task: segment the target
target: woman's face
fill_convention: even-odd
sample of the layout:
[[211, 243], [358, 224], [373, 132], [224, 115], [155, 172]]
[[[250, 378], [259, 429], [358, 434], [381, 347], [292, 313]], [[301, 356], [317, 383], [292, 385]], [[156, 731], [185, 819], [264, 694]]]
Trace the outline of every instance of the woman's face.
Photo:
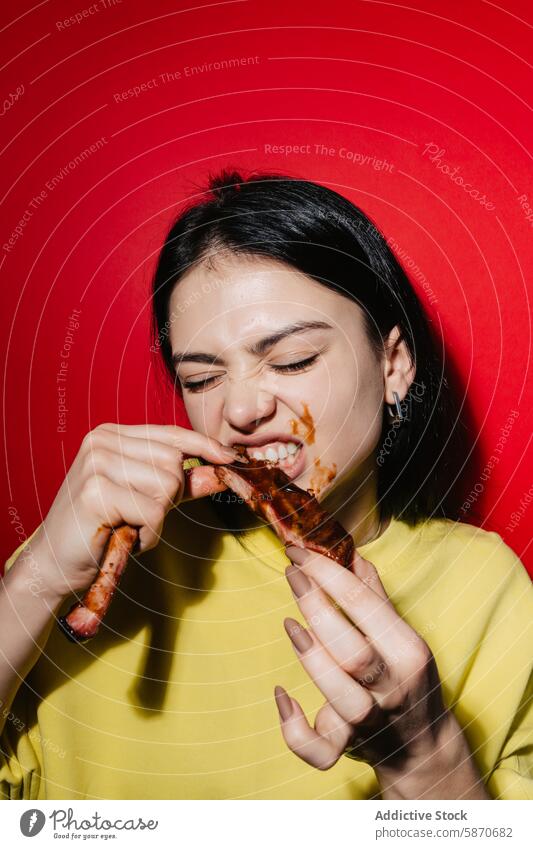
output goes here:
[[211, 268], [205, 263], [191, 269], [176, 285], [169, 304], [170, 340], [188, 417], [193, 428], [228, 445], [245, 444], [250, 455], [276, 461], [302, 488], [312, 490], [320, 500], [339, 485], [373, 466], [373, 455], [381, 433], [384, 392], [384, 369], [364, 330], [363, 316], [356, 304], [282, 263], [259, 257], [245, 258], [230, 254], [219, 257]]

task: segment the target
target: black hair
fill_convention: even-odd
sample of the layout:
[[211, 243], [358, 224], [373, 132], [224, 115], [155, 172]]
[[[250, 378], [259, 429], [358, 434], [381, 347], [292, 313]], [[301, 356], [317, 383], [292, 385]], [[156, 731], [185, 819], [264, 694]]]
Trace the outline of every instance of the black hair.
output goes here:
[[[407, 277], [381, 233], [365, 213], [339, 193], [311, 181], [276, 173], [254, 173], [246, 178], [236, 171], [226, 170], [209, 177], [207, 188], [174, 220], [161, 249], [153, 282], [153, 350], [160, 350], [167, 373], [179, 393], [169, 338], [169, 300], [180, 278], [194, 266], [221, 252], [250, 257], [265, 257], [286, 264], [356, 303], [363, 312], [368, 336], [378, 354], [383, 354], [383, 340], [396, 325], [416, 367], [415, 382], [401, 405], [404, 420], [392, 419], [384, 408], [381, 441], [377, 449], [378, 477], [378, 500], [381, 519], [394, 517], [413, 525], [430, 516], [454, 516], [453, 493], [452, 434], [457, 422], [456, 409], [444, 367], [444, 358], [432, 336], [424, 311]], [[237, 514], [222, 507], [219, 500], [217, 512], [227, 520]]]

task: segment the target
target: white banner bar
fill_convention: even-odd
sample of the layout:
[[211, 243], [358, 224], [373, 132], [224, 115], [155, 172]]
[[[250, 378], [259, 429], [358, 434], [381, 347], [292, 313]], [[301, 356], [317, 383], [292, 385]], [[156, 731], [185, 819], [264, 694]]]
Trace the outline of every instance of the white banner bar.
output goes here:
[[309, 801], [157, 800], [107, 801], [5, 802], [2, 808], [2, 845], [10, 849], [20, 846], [46, 847], [66, 844], [157, 847], [163, 846], [223, 849], [300, 849], [346, 849], [364, 849], [371, 846], [401, 848], [433, 845], [435, 849], [453, 844], [454, 849], [481, 847], [532, 847], [531, 827], [533, 802], [508, 801], [446, 802]]

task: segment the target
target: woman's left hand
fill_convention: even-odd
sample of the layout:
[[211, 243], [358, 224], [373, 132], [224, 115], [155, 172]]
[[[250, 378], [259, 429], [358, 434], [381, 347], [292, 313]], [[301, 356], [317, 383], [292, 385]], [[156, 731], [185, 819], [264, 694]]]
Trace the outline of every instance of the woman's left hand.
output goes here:
[[[311, 628], [305, 629], [295, 619], [287, 618], [284, 623], [302, 665], [326, 699], [311, 728], [298, 702], [280, 687], [276, 688], [276, 699], [282, 721], [282, 733], [289, 748], [307, 763], [321, 770], [331, 768], [344, 753], [372, 765], [382, 785], [390, 788], [390, 798], [488, 798], [457, 721], [445, 706], [435, 659], [427, 643], [395, 610], [373, 565], [356, 553], [350, 570], [317, 553], [290, 545], [285, 552], [292, 562], [285, 572], [300, 609]], [[467, 796], [448, 795], [463, 789]], [[463, 766], [456, 767], [461, 753]]]

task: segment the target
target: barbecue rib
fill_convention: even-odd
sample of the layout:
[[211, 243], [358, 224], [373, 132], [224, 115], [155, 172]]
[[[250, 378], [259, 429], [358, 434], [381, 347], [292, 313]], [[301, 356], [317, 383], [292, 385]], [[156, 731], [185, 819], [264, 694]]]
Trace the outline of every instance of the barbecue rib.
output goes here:
[[[285, 472], [271, 463], [247, 458], [244, 447], [236, 445], [243, 459], [228, 465], [213, 466], [217, 478], [246, 502], [255, 513], [272, 525], [273, 529], [283, 542], [294, 544], [327, 556], [347, 568], [351, 566], [354, 550], [353, 539], [340, 524], [321, 508], [316, 498], [293, 483]], [[98, 575], [81, 600], [73, 606], [67, 615], [59, 619], [59, 627], [71, 641], [82, 643], [95, 636], [108, 609], [130, 555], [138, 539], [138, 530], [127, 525], [122, 525], [114, 530], [109, 538]]]
[[[293, 483], [287, 474], [279, 468], [266, 461], [247, 459], [247, 462], [236, 462], [215, 467], [215, 472], [219, 480], [239, 496], [259, 516], [271, 524], [273, 529], [283, 542], [297, 545], [327, 556], [347, 568], [351, 566], [354, 550], [353, 539], [340, 524], [321, 508], [316, 498]], [[240, 446], [233, 446], [243, 453], [245, 449]]]
[[138, 538], [138, 530], [127, 525], [116, 527], [110, 536], [103, 557], [99, 573], [81, 600], [72, 607], [68, 614], [57, 621], [63, 633], [72, 641], [82, 643], [96, 635], [102, 620], [108, 609], [119, 581], [126, 566], [128, 558]]
[[[95, 636], [111, 602], [112, 598], [127, 564], [128, 558], [132, 552], [139, 537], [139, 530], [124, 524], [114, 529], [109, 538], [103, 555], [99, 572], [80, 602], [75, 603], [67, 614], [58, 620], [58, 625], [68, 639], [74, 642], [83, 643]], [[183, 468], [185, 477], [191, 476], [192, 468], [202, 462], [197, 458], [188, 458], [183, 461]]]

